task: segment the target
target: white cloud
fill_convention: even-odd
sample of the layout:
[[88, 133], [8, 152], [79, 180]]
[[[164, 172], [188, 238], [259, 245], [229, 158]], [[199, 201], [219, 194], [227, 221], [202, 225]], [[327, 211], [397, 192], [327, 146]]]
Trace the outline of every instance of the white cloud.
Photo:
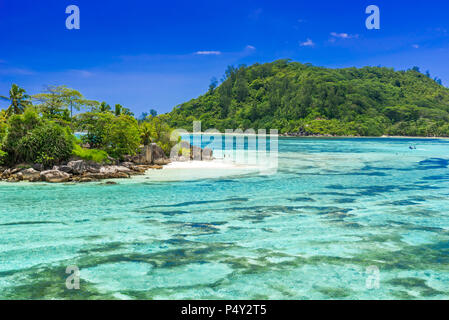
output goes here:
[[251, 50], [255, 50], [256, 48], [255, 47], [251, 45], [247, 45], [246, 48], [247, 49]]
[[87, 77], [85, 78], [89, 77], [94, 76], [94, 73], [91, 72], [86, 70], [78, 70], [74, 69], [72, 70], [67, 70], [71, 73], [78, 75], [82, 77]]
[[420, 48], [421, 47], [417, 44], [413, 44], [412, 47], [416, 49]]
[[218, 55], [223, 54], [219, 51], [198, 51], [194, 54], [201, 55]]
[[304, 46], [313, 47], [315, 46], [315, 44], [312, 40], [308, 38], [307, 41], [300, 43], [300, 46]]
[[0, 75], [6, 75], [19, 76], [23, 76], [34, 75], [35, 73], [35, 72], [29, 69], [22, 68], [8, 67], [6, 68], [4, 68], [0, 69]]
[[346, 33], [341, 33], [331, 32], [330, 34], [332, 37], [344, 39], [354, 39], [359, 37], [359, 35], [357, 34], [353, 35]]

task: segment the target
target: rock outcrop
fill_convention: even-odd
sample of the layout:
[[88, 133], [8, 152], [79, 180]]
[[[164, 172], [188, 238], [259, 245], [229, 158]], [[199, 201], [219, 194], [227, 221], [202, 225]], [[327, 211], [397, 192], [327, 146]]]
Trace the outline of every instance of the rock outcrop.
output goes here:
[[46, 171], [40, 172], [40, 176], [42, 181], [53, 183], [69, 182], [70, 178], [70, 174], [60, 171], [56, 170], [48, 170]]
[[40, 179], [40, 172], [32, 168], [27, 169], [23, 170], [20, 173], [22, 180], [30, 181], [32, 182], [41, 180]]
[[204, 148], [202, 151], [202, 160], [204, 160], [208, 161], [213, 160], [213, 150], [209, 148]]
[[207, 160], [205, 161], [213, 160], [213, 153], [212, 149], [208, 148], [203, 149], [197, 146], [190, 145], [190, 143], [186, 141], [181, 141], [176, 155], [176, 150], [171, 154], [170, 159], [173, 161], [186, 161], [193, 160], [200, 161]]
[[128, 178], [134, 175], [144, 174], [149, 169], [162, 169], [164, 165], [174, 161], [205, 160], [213, 160], [213, 155], [212, 150], [208, 148], [201, 149], [195, 146], [191, 146], [187, 141], [181, 141], [181, 152], [173, 159], [168, 158], [161, 147], [154, 143], [143, 147], [141, 151], [138, 155], [125, 157], [125, 161], [121, 162], [115, 159], [108, 159], [110, 164], [104, 165], [92, 161], [80, 160], [74, 160], [59, 165], [53, 166], [51, 170], [46, 170], [42, 164], [19, 164], [11, 168], [4, 167], [0, 167], [0, 180], [5, 180], [10, 182], [25, 181], [35, 182], [36, 181], [41, 181], [53, 183], [70, 182], [88, 182], [97, 181], [103, 179], [109, 179]]
[[57, 170], [65, 172], [71, 174], [69, 173], [73, 173], [73, 168], [70, 166], [66, 165], [63, 165], [59, 166], [55, 166], [54, 165], [53, 170]]
[[85, 173], [86, 172], [95, 173], [99, 173], [102, 166], [99, 164], [95, 162], [91, 161], [79, 160], [75, 160], [77, 161], [71, 161], [67, 163], [67, 167], [71, 169], [68, 169], [75, 174], [80, 175]]
[[125, 157], [125, 162], [131, 162], [135, 164], [144, 165], [149, 165], [154, 164], [161, 165], [168, 164], [170, 161], [161, 147], [159, 147], [156, 143], [152, 143], [149, 145], [143, 146], [141, 150], [137, 155], [133, 156], [129, 156]]

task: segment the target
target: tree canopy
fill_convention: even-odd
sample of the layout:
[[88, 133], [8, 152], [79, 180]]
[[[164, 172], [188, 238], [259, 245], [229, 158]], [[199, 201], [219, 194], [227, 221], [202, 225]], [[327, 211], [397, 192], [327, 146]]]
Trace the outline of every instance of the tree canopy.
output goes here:
[[90, 107], [97, 106], [99, 102], [85, 99], [81, 93], [74, 89], [68, 88], [65, 86], [48, 86], [44, 93], [34, 95], [33, 97], [39, 104], [36, 106], [41, 113], [46, 117], [52, 119], [56, 119], [70, 121], [73, 116], [73, 109], [80, 111], [83, 106]]
[[[32, 97], [26, 94], [25, 90], [14, 84], [11, 88], [8, 97], [3, 95], [3, 99], [12, 102], [6, 110], [0, 110], [0, 165], [9, 165], [39, 163], [48, 168], [66, 161], [73, 157], [100, 162], [110, 162], [111, 158], [122, 159], [126, 155], [134, 155], [138, 152], [141, 145], [153, 142], [157, 143], [169, 154], [172, 143], [169, 138], [172, 129], [168, 126], [166, 116], [157, 116], [157, 112], [153, 108], [138, 122], [129, 108], [126, 108], [119, 104], [115, 104], [113, 109], [106, 101], [101, 103], [85, 99], [79, 91], [63, 86], [48, 86], [43, 93], [36, 94]], [[72, 117], [72, 110], [80, 111], [84, 107], [89, 111], [80, 112]], [[78, 138], [74, 135], [74, 131], [79, 132]]]
[[13, 84], [9, 92], [9, 96], [0, 96], [0, 99], [10, 101], [10, 106], [6, 110], [6, 115], [9, 116], [13, 114], [19, 114], [23, 113], [26, 107], [31, 105], [31, 96], [27, 95], [25, 90], [17, 85]]
[[171, 126], [192, 129], [192, 121], [201, 120], [203, 129], [216, 128], [222, 131], [226, 129], [246, 129], [251, 128], [278, 129], [281, 133], [290, 132], [299, 132], [317, 134], [374, 136], [384, 135], [449, 136], [449, 89], [442, 86], [438, 78], [431, 79], [429, 72], [426, 76], [416, 68], [406, 71], [396, 71], [390, 68], [374, 67], [335, 69], [324, 68], [285, 60], [279, 60], [271, 63], [257, 64], [250, 66], [228, 67], [220, 86], [212, 85], [204, 95], [175, 107], [169, 115]]

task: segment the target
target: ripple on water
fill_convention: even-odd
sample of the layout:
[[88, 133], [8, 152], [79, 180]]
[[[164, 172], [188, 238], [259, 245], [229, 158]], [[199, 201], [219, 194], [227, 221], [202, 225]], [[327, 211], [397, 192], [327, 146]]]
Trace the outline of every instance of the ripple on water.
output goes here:
[[[447, 299], [449, 295], [449, 235], [448, 194], [449, 141], [434, 140], [370, 139], [279, 139], [279, 171], [272, 176], [255, 172], [208, 172], [203, 179], [191, 179], [197, 172], [184, 172], [186, 179], [173, 173], [171, 182], [151, 175], [124, 180], [113, 186], [93, 184], [52, 185], [46, 184], [0, 184], [0, 298], [37, 299], [292, 299]], [[67, 265], [77, 265], [81, 271], [81, 290], [69, 291], [64, 288]], [[372, 290], [366, 289], [367, 267], [376, 266], [380, 272], [380, 287]], [[411, 143], [419, 144], [419, 148], [410, 153], [408, 147]]]

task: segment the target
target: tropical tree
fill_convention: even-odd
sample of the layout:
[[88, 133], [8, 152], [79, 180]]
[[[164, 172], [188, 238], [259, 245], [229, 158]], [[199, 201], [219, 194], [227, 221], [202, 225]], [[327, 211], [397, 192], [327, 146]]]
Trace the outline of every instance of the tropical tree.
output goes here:
[[64, 127], [59, 125], [53, 121], [40, 117], [37, 111], [33, 107], [25, 108], [24, 113], [19, 115], [12, 115], [8, 120], [9, 126], [3, 149], [7, 154], [7, 163], [14, 164], [23, 162], [28, 163], [41, 163], [48, 167], [68, 159], [72, 152], [74, 144], [74, 138], [69, 127]]
[[113, 121], [114, 117], [113, 113], [107, 112], [103, 113], [99, 112], [85, 112], [87, 113], [82, 113], [75, 116], [76, 120], [76, 129], [85, 132], [86, 134], [82, 136], [83, 142], [88, 144], [92, 148], [104, 148], [106, 145], [107, 125]]
[[105, 150], [112, 156], [116, 158], [120, 158], [125, 155], [134, 155], [136, 154], [140, 144], [140, 134], [138, 124], [136, 119], [128, 115], [121, 115], [114, 118], [111, 122], [106, 125], [106, 133], [104, 141], [105, 143]]
[[115, 116], [125, 115], [133, 117], [134, 115], [130, 110], [129, 108], [126, 108], [119, 104], [116, 104], [115, 107], [115, 111], [114, 109]]
[[154, 109], [150, 109], [150, 114], [152, 117], [156, 117], [158, 114], [156, 110]]
[[7, 121], [6, 112], [5, 110], [1, 110], [0, 113], [0, 148], [1, 150], [2, 143], [4, 138], [5, 138], [7, 131]]
[[140, 136], [142, 144], [147, 145], [151, 143], [155, 143], [161, 147], [167, 155], [170, 154], [171, 149], [178, 141], [171, 141], [171, 134], [173, 130], [168, 124], [168, 120], [166, 116], [161, 115], [154, 117], [148, 117], [146, 122], [142, 123], [140, 127]]
[[13, 84], [9, 92], [9, 97], [4, 96], [0, 96], [0, 99], [10, 101], [11, 105], [7, 108], [6, 113], [8, 117], [14, 114], [21, 114], [24, 112], [25, 108], [31, 105], [31, 96], [27, 95], [25, 90], [17, 85]]
[[119, 104], [116, 104], [114, 108], [115, 108], [114, 110], [115, 116], [119, 116], [121, 115], [123, 110], [123, 106]]
[[102, 112], [107, 112], [111, 111], [111, 109], [110, 105], [105, 102], [101, 102], [100, 106], [99, 107], [99, 111]]
[[149, 114], [146, 112], [142, 112], [140, 116], [138, 118], [138, 120], [137, 118], [139, 124], [145, 121]]
[[140, 133], [141, 143], [144, 145], [148, 145], [151, 143], [152, 139], [151, 140], [152, 130], [152, 126], [147, 122], [143, 122], [140, 127]]
[[45, 116], [52, 119], [58, 119], [71, 120], [73, 117], [73, 109], [80, 111], [83, 106], [89, 106], [94, 107], [98, 105], [98, 102], [85, 99], [80, 92], [62, 85], [63, 86], [48, 86], [44, 93], [38, 94], [33, 96], [34, 99], [39, 101], [41, 104], [37, 106], [41, 113]]

